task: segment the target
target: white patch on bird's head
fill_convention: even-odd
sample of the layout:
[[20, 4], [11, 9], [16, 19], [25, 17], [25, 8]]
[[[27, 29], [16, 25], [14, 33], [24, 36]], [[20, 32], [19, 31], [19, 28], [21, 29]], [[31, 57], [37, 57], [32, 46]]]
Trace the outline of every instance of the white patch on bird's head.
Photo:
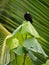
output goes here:
[[29, 12], [26, 13], [29, 14]]

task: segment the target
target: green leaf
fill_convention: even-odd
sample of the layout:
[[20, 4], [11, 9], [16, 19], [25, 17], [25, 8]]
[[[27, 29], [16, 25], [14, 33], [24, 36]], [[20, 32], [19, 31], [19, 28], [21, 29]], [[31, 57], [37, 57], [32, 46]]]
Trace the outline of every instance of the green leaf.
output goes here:
[[46, 62], [47, 56], [46, 54], [37, 40], [38, 39], [33, 38], [35, 37], [30, 37], [32, 38], [29, 38], [25, 40], [23, 45], [26, 49], [27, 50], [30, 57], [32, 61], [32, 63], [33, 61], [35, 65], [40, 65]]
[[33, 25], [32, 27], [32, 24], [28, 21], [24, 21], [24, 25], [23, 23], [21, 33], [23, 34], [28, 33], [33, 36], [36, 37], [40, 38], [39, 37], [39, 34], [38, 33], [35, 29]]
[[49, 60], [47, 60], [46, 63], [46, 65], [49, 65]]
[[23, 64], [24, 56], [23, 55], [19, 55], [18, 57], [17, 55], [17, 63], [18, 65], [22, 65]]
[[41, 46], [37, 40], [33, 37], [29, 38], [24, 41], [24, 45], [23, 46], [29, 50], [31, 50], [31, 51], [40, 53], [46, 57], [47, 57], [47, 56], [44, 52]]
[[[5, 55], [6, 49], [5, 51], [6, 45], [5, 43], [4, 45], [4, 41], [6, 37], [6, 36], [11, 34], [0, 22], [0, 65], [3, 64], [4, 64], [5, 60]], [[7, 61], [7, 60], [6, 59], [6, 61]]]
[[49, 65], [49, 59], [48, 59], [45, 64], [41, 64], [44, 65]]
[[43, 64], [43, 61], [42, 61], [35, 56], [31, 51], [28, 51], [28, 53], [30, 57], [30, 58], [34, 64], [35, 65], [39, 65]]
[[28, 22], [27, 22], [26, 22], [19, 26], [13, 33], [13, 34], [7, 37], [5, 42], [9, 48], [9, 49], [13, 49], [17, 47], [17, 45], [18, 47], [20, 43], [22, 45], [26, 37], [26, 34], [28, 38], [29, 37], [33, 36], [37, 38], [38, 37], [39, 39], [39, 36], [35, 29], [28, 20]]
[[24, 48], [21, 46], [18, 47], [14, 49], [13, 50], [14, 53], [18, 55], [24, 55], [26, 52], [25, 48]]
[[25, 61], [25, 65], [34, 65], [32, 61], [29, 56], [27, 56]]
[[[19, 55], [21, 56], [17, 56], [17, 64], [19, 65], [23, 65], [24, 59], [24, 55]], [[32, 62], [32, 61], [28, 55], [27, 54], [25, 61], [25, 65], [34, 65]]]
[[19, 46], [19, 40], [16, 38], [12, 38], [8, 37], [7, 41], [6, 39], [7, 42], [6, 42], [9, 50], [11, 50]]
[[7, 64], [8, 65], [15, 65], [16, 64], [15, 60], [12, 61]]

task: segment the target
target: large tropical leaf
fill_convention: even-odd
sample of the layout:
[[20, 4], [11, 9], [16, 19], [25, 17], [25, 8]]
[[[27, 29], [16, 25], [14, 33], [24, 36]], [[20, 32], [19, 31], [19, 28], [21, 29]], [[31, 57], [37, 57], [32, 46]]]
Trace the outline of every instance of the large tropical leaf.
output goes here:
[[[37, 30], [40, 36], [42, 37], [40, 40], [38, 40], [42, 46], [46, 53], [49, 56], [49, 0], [0, 0], [0, 23], [2, 23], [5, 28], [8, 29], [8, 31], [13, 32], [24, 21], [24, 14], [25, 14], [25, 12], [29, 11], [32, 16], [32, 19], [33, 19], [33, 25], [35, 28]], [[2, 39], [4, 38], [2, 37]], [[1, 35], [0, 35], [1, 38]], [[42, 38], [44, 38], [42, 39]], [[1, 40], [0, 40], [1, 41]]]
[[[29, 11], [32, 16], [33, 20], [33, 24], [36, 29], [41, 36], [48, 41], [46, 42], [49, 42], [49, 22], [48, 23], [49, 19], [49, 7], [48, 9], [49, 4], [49, 0], [42, 0], [44, 1], [38, 0], [22, 0], [24, 1], [20, 0], [7, 0], [9, 1], [5, 0], [4, 2], [6, 3], [4, 5], [0, 4], [2, 5], [0, 9], [1, 9], [0, 12], [0, 19], [1, 21], [0, 22], [3, 23], [4, 26], [11, 32], [13, 32], [15, 28], [16, 29], [24, 20], [24, 16], [25, 12]], [[48, 51], [49, 52], [48, 48], [49, 50], [49, 43], [48, 44], [45, 42], [41, 40], [39, 41], [47, 54], [49, 55]], [[2, 2], [2, 1], [1, 0], [1, 2]], [[2, 11], [2, 9], [3, 9], [3, 10]], [[44, 43], [44, 44], [43, 45], [43, 43]]]

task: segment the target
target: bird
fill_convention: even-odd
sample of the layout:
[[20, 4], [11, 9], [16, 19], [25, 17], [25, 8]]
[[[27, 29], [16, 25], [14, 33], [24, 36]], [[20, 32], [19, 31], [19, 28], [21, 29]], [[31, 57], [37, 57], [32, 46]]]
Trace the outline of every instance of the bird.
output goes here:
[[30, 21], [30, 23], [34, 22], [32, 21], [32, 17], [30, 13], [28, 12], [27, 11], [24, 15], [25, 20]]

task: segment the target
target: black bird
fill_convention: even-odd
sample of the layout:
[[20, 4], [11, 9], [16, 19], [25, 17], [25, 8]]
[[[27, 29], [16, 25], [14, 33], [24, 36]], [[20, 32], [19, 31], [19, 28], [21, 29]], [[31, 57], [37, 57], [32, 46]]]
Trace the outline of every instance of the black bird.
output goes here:
[[27, 12], [24, 14], [24, 18], [28, 21], [30, 21], [30, 23], [34, 22], [32, 21], [32, 17], [29, 12]]

